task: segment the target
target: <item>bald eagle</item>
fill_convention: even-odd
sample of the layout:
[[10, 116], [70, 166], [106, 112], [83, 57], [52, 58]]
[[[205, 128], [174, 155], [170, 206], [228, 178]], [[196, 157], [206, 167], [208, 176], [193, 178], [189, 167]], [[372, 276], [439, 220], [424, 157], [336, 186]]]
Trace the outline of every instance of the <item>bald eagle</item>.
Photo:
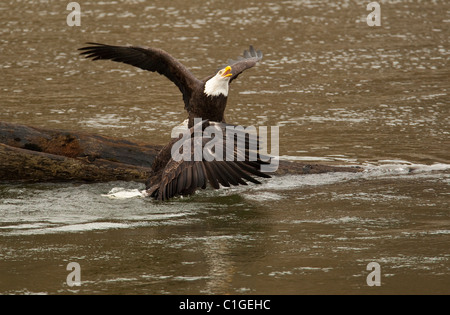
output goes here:
[[224, 113], [227, 101], [229, 85], [236, 78], [244, 71], [255, 66], [262, 58], [262, 52], [250, 46], [249, 50], [245, 50], [242, 56], [235, 60], [229, 60], [226, 66], [225, 66], [216, 73], [201, 80], [197, 79], [183, 64], [166, 52], [160, 49], [136, 46], [115, 46], [96, 43], [87, 43], [91, 45], [79, 49], [86, 58], [90, 58], [94, 60], [110, 60], [129, 64], [142, 69], [158, 73], [165, 76], [170, 80], [178, 87], [182, 94], [189, 121], [188, 128], [193, 127], [195, 117], [217, 122], [224, 122]]
[[[172, 155], [172, 148], [177, 141], [184, 141], [192, 151], [187, 155], [194, 156], [194, 124], [203, 131], [212, 127], [226, 135], [226, 126], [234, 126], [225, 124], [224, 113], [228, 96], [229, 84], [244, 71], [255, 66], [262, 58], [262, 52], [250, 46], [237, 60], [230, 60], [217, 72], [201, 80], [197, 79], [185, 66], [168, 53], [160, 49], [137, 46], [115, 46], [89, 42], [89, 46], [80, 48], [82, 56], [96, 60], [109, 60], [129, 64], [139, 68], [164, 75], [176, 85], [183, 95], [183, 99], [188, 115], [187, 134], [191, 136], [186, 139], [179, 137], [174, 139], [162, 149], [155, 159], [152, 167], [153, 172], [146, 184], [146, 188], [148, 195], [158, 200], [166, 200], [179, 195], [188, 195], [193, 193], [199, 188], [205, 189], [208, 183], [217, 190], [221, 185], [227, 187], [231, 185], [247, 185], [246, 181], [261, 183], [252, 176], [271, 178], [267, 174], [260, 171], [261, 165], [268, 162], [259, 158], [250, 161], [250, 137], [244, 135], [246, 147], [239, 151], [234, 143], [233, 160], [215, 160], [211, 161], [203, 159], [199, 161], [191, 160], [175, 160]], [[209, 137], [203, 137], [199, 143], [203, 150], [208, 142]], [[221, 144], [226, 149], [229, 139], [223, 138]]]

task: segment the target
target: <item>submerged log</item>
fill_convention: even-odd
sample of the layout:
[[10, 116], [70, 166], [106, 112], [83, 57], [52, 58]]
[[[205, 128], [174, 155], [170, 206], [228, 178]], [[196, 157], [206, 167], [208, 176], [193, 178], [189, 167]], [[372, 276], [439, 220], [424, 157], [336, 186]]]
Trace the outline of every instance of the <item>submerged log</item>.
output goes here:
[[363, 171], [363, 169], [359, 167], [351, 166], [338, 166], [318, 164], [308, 164], [291, 161], [286, 161], [280, 160], [278, 170], [274, 173], [277, 175], [285, 175], [290, 174], [294, 175], [299, 174], [297, 175], [315, 174], [335, 172], [348, 172], [355, 173]]
[[[57, 181], [81, 181], [102, 182], [118, 180], [144, 182], [150, 177], [153, 160], [163, 146], [139, 143], [116, 138], [63, 130], [51, 130], [15, 124], [0, 122], [0, 181], [32, 181], [36, 182]], [[281, 161], [276, 174], [311, 174], [329, 172], [360, 172], [361, 168], [304, 164], [295, 162]]]

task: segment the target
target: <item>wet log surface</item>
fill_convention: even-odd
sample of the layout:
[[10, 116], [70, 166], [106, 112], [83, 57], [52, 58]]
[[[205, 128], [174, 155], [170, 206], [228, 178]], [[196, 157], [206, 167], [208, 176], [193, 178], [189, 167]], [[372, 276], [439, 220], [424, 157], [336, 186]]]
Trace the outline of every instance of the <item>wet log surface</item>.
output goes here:
[[[151, 165], [162, 146], [140, 143], [109, 137], [65, 130], [51, 130], [10, 123], [0, 122], [0, 181], [30, 181], [35, 182], [58, 181], [78, 181], [101, 182], [120, 180], [128, 181], [145, 182], [151, 174]], [[285, 161], [281, 161], [276, 175], [291, 174], [313, 174], [329, 172], [360, 172], [361, 168], [349, 167], [339, 167], [327, 165], [307, 164]]]
[[0, 178], [3, 180], [21, 180], [38, 182], [55, 181], [71, 181], [69, 180], [82, 181], [101, 182], [119, 180], [144, 182], [150, 176], [151, 172], [151, 168], [142, 167], [100, 159], [89, 161], [88, 158], [74, 158], [17, 148], [0, 144]]

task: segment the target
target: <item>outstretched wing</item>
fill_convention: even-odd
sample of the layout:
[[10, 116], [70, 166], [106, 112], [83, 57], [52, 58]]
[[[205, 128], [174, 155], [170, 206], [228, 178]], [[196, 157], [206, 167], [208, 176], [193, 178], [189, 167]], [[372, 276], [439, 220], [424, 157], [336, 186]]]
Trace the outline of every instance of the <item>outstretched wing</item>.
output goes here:
[[201, 83], [186, 67], [168, 53], [160, 49], [136, 46], [115, 46], [96, 43], [86, 43], [90, 45], [79, 49], [86, 58], [90, 58], [94, 60], [110, 60], [129, 64], [142, 69], [158, 73], [165, 76], [175, 84], [179, 88], [183, 95], [186, 106], [189, 99], [194, 88]]
[[[261, 164], [268, 164], [260, 159], [252, 159], [250, 158], [252, 148], [259, 149], [255, 139], [244, 134], [245, 146], [241, 147], [234, 145], [233, 160], [223, 158], [223, 160], [210, 159], [206, 160], [204, 155], [201, 161], [194, 161], [194, 145], [195, 139], [191, 137], [185, 140], [191, 150], [189, 153], [190, 157], [190, 161], [170, 159], [162, 173], [160, 182], [150, 186], [147, 192], [154, 198], [160, 200], [166, 200], [178, 195], [187, 195], [191, 194], [200, 188], [205, 189], [208, 183], [215, 189], [219, 189], [221, 185], [225, 187], [240, 185], [247, 185], [247, 181], [257, 184], [261, 183], [252, 176], [270, 178], [271, 176], [260, 171]], [[222, 135], [224, 135], [223, 141], [217, 145], [222, 146], [222, 151], [225, 155], [227, 144], [227, 140], [225, 136], [227, 124], [203, 121], [203, 128], [211, 126], [215, 128], [220, 128]], [[200, 142], [202, 152], [205, 153], [205, 147], [211, 139], [208, 137], [203, 137]], [[194, 132], [194, 126], [190, 130], [192, 136]], [[242, 135], [236, 134], [237, 138]]]
[[230, 83], [235, 79], [244, 71], [255, 66], [262, 59], [263, 55], [260, 50], [255, 50], [253, 46], [250, 45], [249, 50], [245, 50], [243, 53], [243, 56], [241, 56], [236, 60], [229, 60], [226, 66], [230, 66], [232, 70], [232, 75], [230, 79]]

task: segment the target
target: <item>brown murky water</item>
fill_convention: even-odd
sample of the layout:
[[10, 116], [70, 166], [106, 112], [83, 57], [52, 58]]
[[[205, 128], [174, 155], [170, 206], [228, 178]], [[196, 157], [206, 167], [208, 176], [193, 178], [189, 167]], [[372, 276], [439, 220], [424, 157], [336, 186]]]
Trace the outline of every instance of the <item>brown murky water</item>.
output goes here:
[[[93, 62], [80, 58], [76, 49], [88, 41], [115, 44], [135, 44], [161, 47], [176, 56], [200, 78], [212, 73], [229, 58], [234, 58], [251, 44], [265, 52], [263, 63], [243, 74], [232, 86], [226, 120], [243, 125], [280, 125], [280, 154], [287, 159], [365, 167], [364, 173], [278, 177], [256, 186], [201, 192], [194, 196], [161, 204], [141, 198], [112, 199], [105, 196], [114, 188], [123, 194], [144, 188], [138, 183], [0, 185], [0, 293], [217, 294], [284, 294], [335, 293], [378, 294], [450, 293], [450, 186], [449, 10], [449, 1], [381, 1], [382, 26], [370, 28], [366, 23], [368, 1], [110, 1], [81, 3], [81, 27], [68, 27], [66, 3], [59, 1], [6, 1], [0, 3], [0, 120], [44, 127], [87, 131], [162, 144], [168, 141], [171, 129], [186, 118], [179, 90], [163, 77], [111, 62]], [[71, 288], [66, 282], [68, 262], [79, 262], [81, 270], [81, 286]], [[366, 281], [370, 261], [380, 264], [381, 287], [369, 287]]]

